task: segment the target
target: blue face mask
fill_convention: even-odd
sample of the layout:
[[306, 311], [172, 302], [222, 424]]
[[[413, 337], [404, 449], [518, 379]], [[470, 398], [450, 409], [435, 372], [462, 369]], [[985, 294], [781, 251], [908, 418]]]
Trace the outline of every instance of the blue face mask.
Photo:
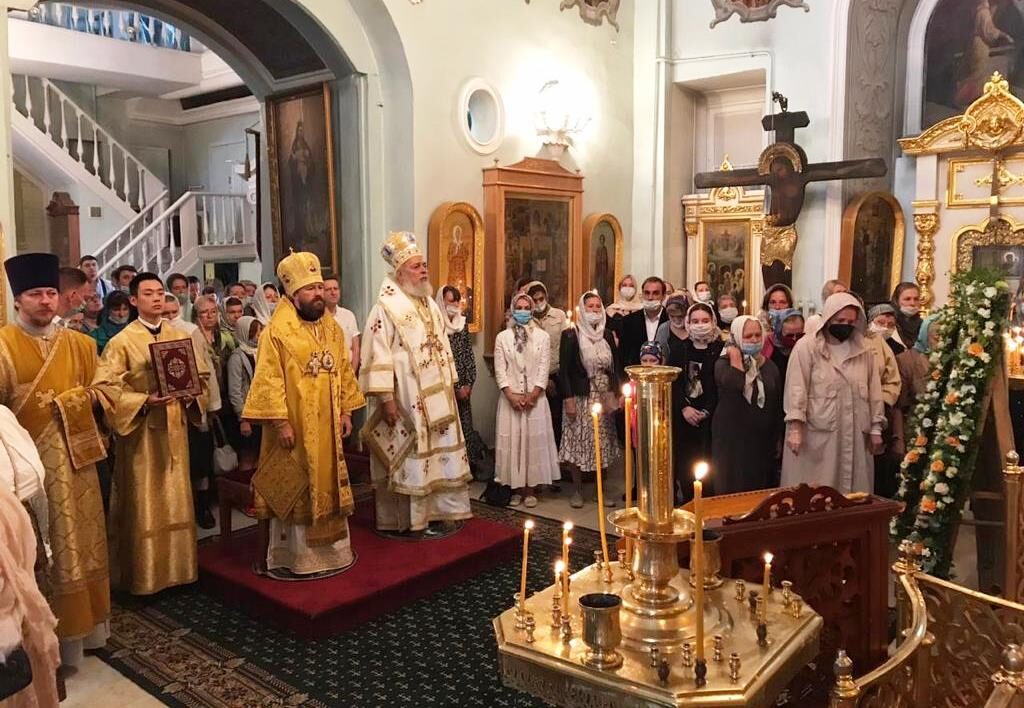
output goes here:
[[755, 343], [740, 342], [740, 348], [743, 354], [747, 356], [754, 356], [760, 353], [763, 348], [763, 342], [753, 342]]
[[519, 310], [513, 312], [513, 318], [516, 323], [521, 326], [525, 326], [530, 323], [530, 322], [533, 317], [533, 313], [530, 311], [525, 311]]

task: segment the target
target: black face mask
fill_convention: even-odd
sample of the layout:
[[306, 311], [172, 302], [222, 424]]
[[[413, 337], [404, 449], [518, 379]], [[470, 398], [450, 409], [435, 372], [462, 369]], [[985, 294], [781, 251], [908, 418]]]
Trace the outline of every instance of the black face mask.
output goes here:
[[830, 324], [828, 327], [829, 334], [841, 342], [846, 341], [852, 334], [854, 330], [854, 324]]

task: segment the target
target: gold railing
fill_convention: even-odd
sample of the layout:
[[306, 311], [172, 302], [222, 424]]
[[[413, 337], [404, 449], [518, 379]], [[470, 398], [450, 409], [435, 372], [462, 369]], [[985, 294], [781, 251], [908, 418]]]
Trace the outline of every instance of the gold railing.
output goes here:
[[1024, 528], [1024, 521], [1021, 516], [1024, 511], [1024, 486], [1023, 469], [1019, 464], [1018, 452], [1011, 451], [1007, 453], [1003, 473], [1005, 497], [1005, 584], [1004, 594], [1008, 599], [1018, 602], [1024, 602]]
[[1024, 653], [1019, 649], [1024, 637], [1024, 605], [975, 591], [925, 574], [920, 571], [919, 548], [906, 541], [900, 546], [900, 558], [893, 567], [897, 577], [897, 624], [902, 640], [885, 663], [861, 678], [853, 678], [850, 659], [841, 650], [835, 664], [836, 680], [832, 693], [831, 708], [877, 707], [884, 708], [1019, 708], [1024, 705]]

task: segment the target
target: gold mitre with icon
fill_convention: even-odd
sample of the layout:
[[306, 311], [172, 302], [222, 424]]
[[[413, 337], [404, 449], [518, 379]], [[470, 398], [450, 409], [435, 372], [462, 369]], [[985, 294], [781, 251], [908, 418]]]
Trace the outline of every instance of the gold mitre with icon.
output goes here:
[[418, 244], [416, 235], [407, 231], [390, 232], [381, 250], [382, 256], [391, 268], [397, 271], [402, 265], [415, 256], [422, 256], [422, 252]]
[[301, 251], [293, 252], [279, 262], [276, 270], [278, 278], [283, 285], [287, 295], [292, 296], [300, 289], [314, 283], [323, 283], [320, 260], [314, 253]]

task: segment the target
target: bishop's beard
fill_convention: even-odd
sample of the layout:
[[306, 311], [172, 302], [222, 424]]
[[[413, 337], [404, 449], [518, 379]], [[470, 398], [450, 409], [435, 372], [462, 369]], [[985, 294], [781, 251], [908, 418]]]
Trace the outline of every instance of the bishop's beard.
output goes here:
[[433, 294], [433, 289], [431, 284], [428, 280], [423, 282], [411, 284], [403, 282], [399, 285], [405, 293], [412, 297], [430, 298]]

